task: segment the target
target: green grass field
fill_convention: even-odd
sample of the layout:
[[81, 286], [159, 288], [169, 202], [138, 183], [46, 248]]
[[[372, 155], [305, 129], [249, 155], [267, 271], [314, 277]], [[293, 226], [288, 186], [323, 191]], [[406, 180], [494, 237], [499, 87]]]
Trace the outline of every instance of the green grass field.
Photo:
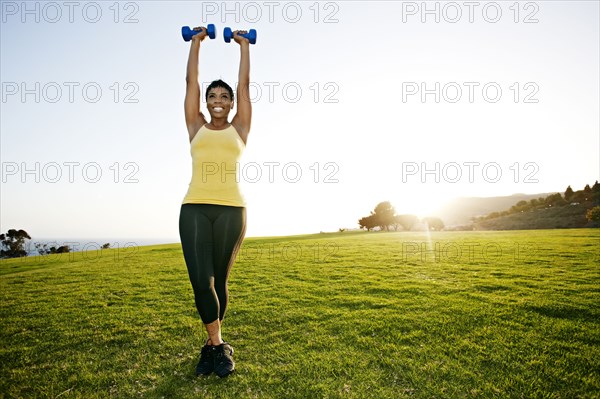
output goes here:
[[195, 377], [194, 369], [205, 334], [194, 304], [180, 243], [127, 249], [114, 249], [0, 261], [0, 398], [301, 398], [596, 398], [600, 396], [600, 231], [596, 229], [519, 231], [410, 233], [356, 232], [246, 239], [230, 277], [230, 302], [223, 326], [223, 338], [234, 346], [237, 372], [228, 378]]

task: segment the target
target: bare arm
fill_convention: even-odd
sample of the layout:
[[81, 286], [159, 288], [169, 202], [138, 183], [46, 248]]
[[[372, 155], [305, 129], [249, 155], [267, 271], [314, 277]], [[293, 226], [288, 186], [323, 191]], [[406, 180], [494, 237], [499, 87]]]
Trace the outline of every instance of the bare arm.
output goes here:
[[[206, 123], [205, 117], [200, 110], [200, 89], [198, 80], [199, 74], [198, 70], [201, 41], [206, 37], [206, 28], [202, 32], [197, 34], [192, 37], [187, 67], [186, 82], [186, 93], [184, 105], [186, 124], [188, 130], [190, 143], [193, 138], [201, 126]], [[199, 30], [199, 28], [194, 28], [194, 30]]]
[[[232, 121], [232, 123], [237, 130], [244, 142], [247, 142], [247, 138], [251, 127], [252, 105], [250, 99], [249, 87], [250, 81], [250, 62], [249, 47], [250, 45], [248, 39], [238, 35], [237, 30], [234, 35], [234, 39], [240, 46], [240, 60], [237, 91], [237, 112]], [[240, 33], [244, 33], [246, 31], [239, 31]]]

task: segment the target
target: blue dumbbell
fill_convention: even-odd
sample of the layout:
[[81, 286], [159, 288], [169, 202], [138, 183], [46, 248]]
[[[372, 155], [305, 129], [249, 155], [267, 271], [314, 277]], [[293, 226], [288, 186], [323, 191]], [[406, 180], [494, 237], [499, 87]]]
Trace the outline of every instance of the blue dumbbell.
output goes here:
[[[185, 41], [190, 41], [194, 35], [198, 34], [198, 33], [202, 32], [202, 30], [198, 31], [192, 29], [188, 26], [183, 26], [181, 32], [182, 30], [182, 36]], [[208, 24], [206, 28], [207, 33], [210, 39], [215, 39], [216, 35], [216, 29], [214, 24]]]
[[[256, 43], [257, 33], [255, 29], [251, 29], [248, 33], [242, 34], [239, 35], [246, 38], [247, 38], [251, 44], [255, 44]], [[229, 43], [233, 37], [233, 32], [230, 27], [226, 27], [225, 29], [224, 27], [224, 36], [225, 42]]]

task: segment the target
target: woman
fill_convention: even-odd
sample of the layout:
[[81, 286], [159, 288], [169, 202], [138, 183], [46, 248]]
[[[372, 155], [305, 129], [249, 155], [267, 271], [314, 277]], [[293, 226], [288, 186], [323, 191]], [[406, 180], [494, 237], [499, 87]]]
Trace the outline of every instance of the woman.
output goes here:
[[246, 31], [235, 31], [233, 38], [240, 45], [241, 55], [237, 92], [237, 112], [229, 124], [228, 119], [229, 112], [234, 108], [234, 97], [232, 88], [221, 80], [213, 81], [206, 90], [206, 99], [210, 120], [208, 124], [200, 108], [200, 89], [198, 81], [198, 66], [201, 43], [207, 35], [206, 28], [198, 28], [192, 39], [187, 68], [185, 106], [185, 117], [189, 136], [193, 166], [192, 179], [180, 209], [179, 229], [183, 253], [194, 293], [196, 307], [208, 334], [208, 338], [202, 349], [196, 369], [196, 375], [207, 375], [214, 371], [221, 378], [234, 372], [233, 349], [230, 344], [222, 340], [221, 328], [228, 301], [227, 282], [232, 265], [245, 235], [246, 225], [246, 203], [236, 181], [238, 161], [245, 147], [251, 124], [251, 103], [249, 97], [249, 40], [241, 36]]

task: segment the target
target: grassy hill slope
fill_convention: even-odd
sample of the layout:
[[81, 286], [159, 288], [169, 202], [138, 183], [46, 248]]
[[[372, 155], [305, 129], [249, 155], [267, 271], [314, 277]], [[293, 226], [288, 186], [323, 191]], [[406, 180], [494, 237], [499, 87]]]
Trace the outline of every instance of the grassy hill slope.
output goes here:
[[585, 204], [567, 205], [561, 207], [545, 208], [522, 212], [486, 220], [482, 220], [474, 223], [475, 229], [480, 230], [508, 230], [531, 229], [575, 228], [590, 227], [597, 224], [588, 221], [586, 217], [587, 210], [593, 206], [588, 203]]
[[545, 197], [554, 193], [542, 193], [538, 194], [516, 194], [508, 196], [490, 197], [465, 197], [457, 198], [445, 204], [432, 214], [441, 218], [447, 227], [467, 225], [471, 223], [472, 218], [486, 215], [490, 213], [503, 211], [509, 208], [518, 202], [523, 200], [527, 201], [541, 197]]
[[121, 398], [475, 398], [479, 397], [592, 398], [600, 391], [600, 334], [598, 229], [495, 232], [373, 233], [360, 232], [246, 239], [230, 278], [230, 302], [222, 336], [234, 346], [237, 372], [223, 381], [214, 376], [197, 378], [192, 374], [205, 334], [193, 303], [193, 295], [179, 244], [99, 251], [0, 261], [0, 376], [0, 397]]

